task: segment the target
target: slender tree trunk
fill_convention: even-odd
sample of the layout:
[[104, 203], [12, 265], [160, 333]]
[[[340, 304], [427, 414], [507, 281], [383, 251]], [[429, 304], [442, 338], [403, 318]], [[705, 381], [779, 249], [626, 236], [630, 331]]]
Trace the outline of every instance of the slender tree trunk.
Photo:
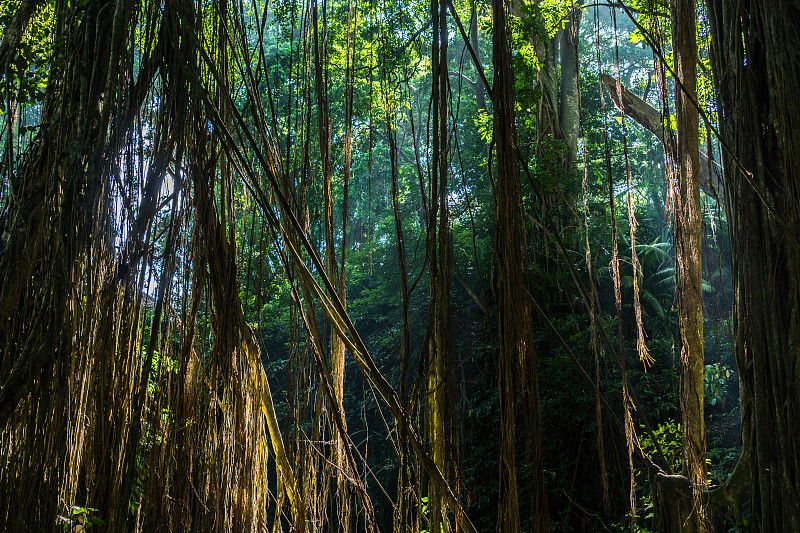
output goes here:
[[[351, 174], [352, 144], [353, 133], [354, 75], [356, 52], [358, 0], [349, 0], [346, 29], [347, 33], [345, 85], [345, 131], [343, 151], [343, 188], [342, 211], [342, 234], [338, 284], [339, 298], [345, 309], [347, 304], [346, 289], [346, 273], [345, 262], [347, 246], [347, 234], [349, 190]], [[345, 361], [345, 347], [343, 342], [337, 338], [336, 351], [333, 351], [333, 337], [332, 340], [333, 392], [341, 414], [342, 431], [335, 432], [335, 441], [334, 460], [347, 476], [337, 475], [337, 507], [341, 532], [348, 533], [352, 530], [352, 510], [350, 483], [347, 478], [357, 474], [350, 469], [346, 456], [348, 444], [345, 439], [347, 428], [344, 405]], [[335, 275], [336, 271], [332, 270], [329, 275]]]
[[701, 222], [699, 154], [699, 114], [692, 101], [697, 101], [697, 79], [696, 75], [697, 51], [695, 32], [696, 20], [693, 0], [672, 0], [673, 51], [676, 77], [676, 104], [677, 124], [676, 147], [677, 184], [672, 183], [673, 213], [675, 220], [675, 237], [678, 273], [677, 284], [679, 304], [680, 360], [680, 396], [683, 431], [683, 471], [693, 485], [693, 500], [682, 502], [681, 519], [689, 531], [703, 531], [707, 528], [702, 494], [706, 486], [706, 442], [704, 418], [704, 383], [703, 316], [701, 252]]
[[[342, 241], [341, 274], [336, 255], [333, 219], [333, 201], [332, 184], [333, 180], [331, 123], [329, 115], [327, 56], [327, 25], [320, 25], [317, 3], [313, 2], [315, 86], [321, 165], [323, 184], [323, 202], [324, 206], [323, 221], [325, 240], [325, 260], [327, 275], [337, 289], [339, 300], [346, 306], [344, 262], [345, 248], [345, 240]], [[342, 475], [353, 476], [345, 459], [343, 436], [334, 430], [334, 442], [332, 452], [332, 461], [341, 470], [342, 474], [336, 473], [336, 505], [340, 530], [346, 533], [350, 531], [351, 524], [350, 497], [349, 485]], [[344, 394], [345, 344], [336, 332], [331, 329], [330, 340], [330, 357], [332, 373], [334, 398], [339, 411], [344, 412], [343, 398]], [[351, 69], [349, 53], [350, 47], [350, 29], [348, 24], [348, 38], [346, 78], [351, 84], [346, 89], [346, 116], [351, 118], [352, 92]], [[349, 180], [350, 145], [352, 134], [351, 120], [345, 120], [345, 183]], [[346, 220], [342, 228], [346, 236]]]
[[[389, 151], [392, 180], [392, 200], [396, 239], [401, 291], [402, 319], [402, 328], [399, 359], [400, 363], [399, 399], [407, 408], [407, 401], [406, 383], [408, 376], [408, 364], [410, 348], [410, 322], [409, 316], [410, 294], [408, 283], [406, 260], [406, 254], [399, 199], [399, 170], [397, 162], [397, 145], [394, 118], [394, 111], [387, 113], [387, 135], [389, 142]], [[406, 531], [411, 521], [411, 490], [409, 470], [409, 458], [408, 439], [405, 428], [402, 424], [398, 427], [398, 483], [395, 514], [394, 519], [394, 532], [401, 533]]]
[[[431, 57], [432, 67], [432, 129], [431, 188], [430, 193], [432, 200], [428, 223], [428, 252], [430, 264], [431, 288], [429, 307], [428, 346], [428, 369], [426, 409], [427, 436], [433, 463], [447, 477], [449, 426], [447, 411], [451, 382], [448, 378], [451, 358], [450, 320], [449, 311], [451, 276], [449, 217], [447, 202], [448, 186], [448, 133], [447, 126], [449, 94], [447, 60], [448, 34], [446, 14], [447, 10], [447, 0], [431, 0], [430, 13], [433, 21]], [[436, 484], [429, 484], [430, 531], [450, 531], [449, 521], [446, 516], [446, 503]]]
[[[473, 2], [470, 15], [469, 34], [470, 44], [475, 54], [475, 59], [477, 60], [476, 71], [478, 66], [482, 64], [478, 24], [477, 7], [475, 2]], [[485, 96], [485, 90], [480, 76], [476, 73], [475, 81], [472, 86], [476, 99], [476, 104], [479, 111], [487, 112]]]

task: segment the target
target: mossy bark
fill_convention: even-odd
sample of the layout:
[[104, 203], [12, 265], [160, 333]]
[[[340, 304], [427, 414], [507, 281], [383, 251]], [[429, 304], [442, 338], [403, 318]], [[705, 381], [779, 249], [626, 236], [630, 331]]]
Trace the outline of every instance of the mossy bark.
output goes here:
[[692, 482], [693, 496], [691, 501], [681, 501], [680, 515], [687, 531], [704, 531], [706, 527], [703, 493], [706, 487], [706, 440], [704, 418], [704, 370], [701, 247], [702, 221], [699, 178], [699, 115], [695, 103], [697, 99], [697, 47], [695, 33], [696, 19], [693, 0], [672, 0], [672, 24], [674, 59], [674, 67], [677, 78], [675, 95], [677, 122], [675, 165], [671, 186], [675, 224], [675, 241], [678, 271], [677, 280], [680, 344], [680, 399], [683, 434], [683, 473]]

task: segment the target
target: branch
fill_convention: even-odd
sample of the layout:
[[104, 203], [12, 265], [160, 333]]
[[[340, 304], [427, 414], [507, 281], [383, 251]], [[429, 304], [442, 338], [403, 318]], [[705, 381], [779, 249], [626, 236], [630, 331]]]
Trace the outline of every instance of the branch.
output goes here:
[[661, 113], [632, 93], [623, 85], [610, 75], [601, 72], [600, 79], [607, 89], [616, 108], [637, 122], [655, 135], [664, 146], [665, 150], [672, 150], [674, 142], [674, 134], [671, 129], [666, 129], [663, 124]]
[[4, 74], [16, 55], [23, 35], [40, 1], [41, 0], [23, 0], [6, 29], [0, 43], [0, 73]]
[[[709, 510], [735, 503], [749, 487], [749, 457], [746, 453], [742, 453], [732, 473], [724, 483], [711, 489], [703, 489], [703, 498], [707, 503]], [[661, 486], [669, 489], [688, 499], [692, 499], [692, 490], [691, 481], [684, 475], [671, 475], [664, 472], [652, 461], [650, 467], [656, 469], [655, 476]]]
[[[643, 35], [647, 43], [652, 49], [666, 70], [673, 78], [675, 83], [697, 109], [707, 129], [711, 131], [718, 141], [721, 150], [725, 152], [734, 166], [753, 190], [769, 213], [781, 227], [784, 231], [786, 236], [796, 248], [800, 250], [800, 241], [784, 218], [777, 210], [775, 206], [767, 199], [766, 194], [755, 181], [754, 173], [746, 168], [711, 121], [708, 114], [702, 107], [697, 100], [689, 94], [665, 58], [660, 46], [654, 40], [650, 34], [633, 15], [629, 7], [621, 2], [620, 6], [631, 21]], [[769, 177], [774, 179], [769, 170], [764, 166], [763, 171]], [[795, 0], [796, 5], [799, 0]]]
[[459, 16], [453, 5], [452, 0], [448, 0], [448, 6], [449, 10], [461, 34], [465, 44], [473, 60], [475, 68], [481, 81], [483, 82], [486, 92], [490, 99], [492, 99], [492, 89], [487, 79], [482, 65], [478, 58], [475, 51], [472, 46], [469, 38], [463, 26]]
[[466, 83], [475, 90], [482, 89], [482, 87], [478, 87], [478, 83], [472, 80], [467, 76], [461, 72], [451, 70], [449, 73], [450, 76], [458, 76]]
[[409, 38], [405, 43], [401, 45], [398, 51], [400, 55], [404, 54], [406, 49], [418, 39], [420, 35], [430, 27], [432, 22], [429, 18], [426, 23]]
[[[601, 72], [600, 80], [607, 89], [616, 108], [655, 135], [664, 147], [665, 153], [672, 153], [675, 146], [675, 134], [673, 130], [665, 126], [660, 112], [655, 109], [646, 102], [631, 92], [623, 85], [610, 75]], [[700, 183], [702, 191], [709, 196], [721, 201], [723, 188], [721, 167], [714, 161], [715, 168], [710, 169], [710, 161], [706, 154], [701, 151], [700, 156]]]

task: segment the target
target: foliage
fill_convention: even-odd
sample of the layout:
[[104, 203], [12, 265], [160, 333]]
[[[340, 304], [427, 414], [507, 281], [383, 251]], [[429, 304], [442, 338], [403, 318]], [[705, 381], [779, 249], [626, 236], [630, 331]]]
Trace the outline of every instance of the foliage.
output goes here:
[[682, 439], [681, 424], [673, 420], [667, 420], [653, 429], [653, 434], [651, 435], [644, 431], [644, 427], [639, 427], [642, 431], [639, 437], [639, 442], [642, 448], [650, 457], [658, 457], [656, 443], [657, 443], [669, 466], [674, 472], [679, 472], [682, 464]]
[[728, 381], [733, 375], [733, 371], [728, 367], [721, 363], [705, 364], [705, 374], [704, 378], [705, 384], [705, 398], [707, 403], [714, 406], [718, 403], [724, 408], [726, 400], [726, 386]]
[[56, 522], [60, 526], [63, 531], [71, 533], [88, 529], [94, 526], [103, 526], [107, 523], [95, 514], [98, 510], [90, 507], [70, 506], [70, 516], [58, 516]]
[[[35, 11], [31, 21], [10, 64], [8, 73], [4, 73], [4, 83], [0, 83], [0, 114], [5, 114], [9, 101], [24, 107], [42, 103], [47, 85], [54, 47], [53, 34], [48, 29], [56, 15], [53, 4], [49, 2], [42, 2]], [[11, 6], [15, 3], [11, 0], [3, 0], [0, 4], [0, 26], [4, 28], [8, 26], [15, 11]], [[20, 135], [36, 128], [32, 126], [21, 126]]]

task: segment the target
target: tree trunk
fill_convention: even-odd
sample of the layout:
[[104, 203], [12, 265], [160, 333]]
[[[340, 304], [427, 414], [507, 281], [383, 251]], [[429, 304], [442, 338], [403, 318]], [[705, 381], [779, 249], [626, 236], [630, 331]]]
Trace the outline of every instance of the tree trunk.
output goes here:
[[[93, 342], [99, 320], [108, 319], [101, 295], [107, 284], [118, 282], [112, 274], [111, 231], [112, 225], [108, 154], [113, 154], [133, 123], [121, 104], [127, 79], [119, 74], [125, 50], [122, 35], [127, 32], [132, 10], [124, 2], [115, 6], [90, 1], [80, 6], [81, 14], [66, 33], [55, 36], [60, 60], [49, 65], [49, 83], [42, 104], [41, 127], [15, 169], [8, 167], [9, 202], [0, 233], [0, 441], [10, 444], [4, 451], [4, 463], [0, 471], [0, 523], [20, 530], [51, 531], [56, 516], [66, 504], [73, 503], [87, 435], [83, 428], [89, 400], [88, 384], [93, 382], [94, 365], [113, 354], [101, 352]], [[23, 31], [37, 3], [23, 2], [4, 36], [0, 53], [1, 71], [16, 56]], [[141, 76], [146, 77], [148, 60], [143, 58]], [[110, 134], [109, 123], [115, 124], [114, 134]]]
[[[527, 300], [519, 297], [520, 289], [525, 287], [524, 268], [525, 262], [523, 250], [524, 238], [515, 120], [515, 80], [508, 33], [505, 2], [501, 0], [494, 0], [492, 4], [493, 14], [493, 59], [494, 63], [493, 98], [494, 119], [493, 134], [497, 156], [496, 237], [496, 251], [498, 263], [499, 325], [500, 348], [499, 359], [500, 434], [498, 531], [504, 533], [516, 533], [520, 531], [520, 523], [515, 456], [516, 452], [516, 392], [518, 387], [522, 387], [528, 413], [530, 450], [532, 454], [532, 531], [539, 533], [551, 530], [542, 467], [538, 387], [530, 310]], [[522, 378], [517, 378], [520, 369]]]
[[559, 114], [559, 96], [558, 59], [560, 38], [558, 34], [564, 30], [560, 30], [555, 36], [546, 40], [535, 40], [535, 48], [542, 65], [538, 75], [538, 83], [542, 93], [537, 114], [537, 145], [544, 141], [550, 141], [561, 138]]
[[485, 89], [482, 81], [477, 71], [482, 64], [481, 59], [480, 44], [478, 26], [477, 6], [473, 2], [471, 12], [469, 30], [470, 45], [475, 53], [476, 66], [476, 74], [475, 81], [473, 85], [473, 90], [476, 97], [476, 104], [479, 111], [487, 112], [485, 97]]
[[712, 65], [717, 92], [723, 150], [728, 217], [734, 255], [735, 353], [740, 379], [743, 455], [751, 464], [751, 530], [765, 532], [800, 531], [800, 395], [800, 251], [798, 236], [800, 217], [800, 101], [795, 93], [800, 84], [800, 69], [796, 54], [800, 46], [800, 13], [797, 2], [752, 0], [733, 4], [724, 0], [707, 0], [712, 39]]
[[681, 501], [680, 519], [688, 531], [702, 531], [706, 530], [703, 492], [706, 486], [706, 441], [704, 419], [704, 383], [703, 316], [701, 253], [701, 214], [699, 176], [699, 114], [692, 101], [697, 101], [697, 79], [696, 75], [697, 49], [695, 34], [696, 21], [693, 0], [672, 0], [672, 24], [675, 71], [677, 77], [675, 98], [676, 102], [677, 125], [675, 169], [678, 175], [669, 177], [675, 222], [675, 240], [678, 272], [677, 279], [680, 343], [680, 397], [683, 432], [683, 472], [692, 483], [693, 501]]
[[577, 150], [580, 127], [579, 65], [578, 60], [579, 30], [582, 13], [582, 7], [573, 7], [566, 18], [566, 25], [560, 33], [560, 61], [561, 67], [559, 112], [560, 130], [566, 145], [566, 151], [563, 158], [565, 169], [571, 174], [577, 173]]
[[[447, 464], [449, 458], [450, 418], [447, 409], [451, 387], [450, 373], [452, 356], [449, 311], [451, 275], [449, 217], [447, 202], [448, 186], [448, 133], [447, 129], [449, 92], [447, 60], [448, 33], [446, 16], [447, 0], [432, 0], [430, 4], [430, 14], [433, 20], [431, 57], [432, 69], [432, 114], [431, 205], [427, 222], [431, 285], [429, 302], [427, 399], [426, 404], [426, 432], [432, 460], [443, 475], [448, 476]], [[450, 531], [449, 521], [446, 516], [446, 502], [444, 496], [435, 484], [429, 483], [430, 531]]]

